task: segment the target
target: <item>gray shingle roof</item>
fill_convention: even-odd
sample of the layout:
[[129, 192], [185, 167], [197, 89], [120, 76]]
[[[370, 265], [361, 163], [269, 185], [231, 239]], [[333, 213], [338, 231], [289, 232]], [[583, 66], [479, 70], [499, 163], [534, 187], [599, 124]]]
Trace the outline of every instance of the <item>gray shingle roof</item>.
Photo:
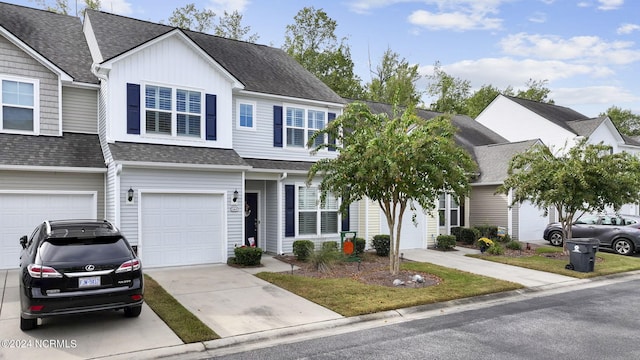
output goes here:
[[6, 134], [0, 133], [0, 145], [2, 149], [0, 153], [0, 165], [71, 167], [105, 168], [104, 160], [97, 135], [70, 133], [65, 133], [63, 137], [53, 136], [41, 136]]
[[160, 163], [190, 164], [205, 165], [240, 166], [248, 167], [248, 165], [234, 150], [226, 149], [195, 147], [139, 143], [117, 142], [109, 145], [112, 155], [116, 161], [126, 161]]
[[[282, 50], [262, 45], [228, 39], [207, 34], [185, 30], [184, 33], [212, 58], [243, 84], [246, 90], [269, 94], [337, 103], [343, 103], [344, 100]], [[100, 50], [105, 61], [127, 52], [176, 28], [170, 26], [153, 23], [103, 12], [89, 10], [86, 15], [93, 27]]]
[[79, 18], [21, 6], [4, 3], [0, 3], [0, 25], [35, 51], [71, 76], [75, 81], [87, 83], [98, 83], [97, 79], [90, 71], [92, 60], [82, 29], [82, 25]]
[[606, 117], [599, 117], [595, 118], [576, 120], [567, 122], [567, 125], [572, 129], [575, 134], [586, 137], [590, 136], [596, 129], [599, 126], [603, 123]]
[[492, 144], [483, 146], [479, 146], [475, 148], [475, 155], [480, 171], [480, 176], [473, 182], [476, 184], [493, 184], [502, 182], [506, 179], [509, 164], [514, 155], [526, 151], [540, 140], [528, 140], [519, 142], [509, 143]]
[[256, 170], [271, 170], [294, 171], [309, 171], [313, 163], [314, 162], [296, 161], [270, 160], [263, 159], [247, 158], [243, 159]]
[[504, 96], [507, 98], [515, 102], [561, 127], [572, 132], [574, 130], [566, 123], [570, 121], [588, 119], [588, 117], [572, 109], [566, 107], [514, 97], [510, 96]]

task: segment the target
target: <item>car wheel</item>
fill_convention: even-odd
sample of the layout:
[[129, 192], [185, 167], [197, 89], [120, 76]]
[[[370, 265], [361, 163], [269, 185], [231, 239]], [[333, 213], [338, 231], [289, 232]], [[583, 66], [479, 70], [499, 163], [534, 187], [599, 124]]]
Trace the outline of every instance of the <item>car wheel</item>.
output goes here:
[[623, 255], [632, 255], [634, 252], [634, 247], [630, 240], [624, 239], [619, 239], [614, 242], [613, 247], [614, 251], [618, 254]]
[[35, 319], [26, 319], [21, 316], [20, 319], [20, 328], [22, 331], [26, 331], [31, 330], [37, 327], [37, 318]]
[[142, 306], [140, 305], [136, 306], [135, 306], [124, 308], [124, 313], [126, 317], [137, 317], [141, 314]]
[[561, 232], [557, 231], [554, 231], [549, 234], [549, 239], [550, 243], [554, 246], [561, 246], [563, 243], [563, 237]]

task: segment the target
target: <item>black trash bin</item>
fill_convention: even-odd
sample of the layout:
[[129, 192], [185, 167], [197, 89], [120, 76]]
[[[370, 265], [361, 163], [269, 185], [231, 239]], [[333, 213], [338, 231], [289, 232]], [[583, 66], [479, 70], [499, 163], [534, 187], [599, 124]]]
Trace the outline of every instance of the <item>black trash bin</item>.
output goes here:
[[570, 263], [568, 267], [576, 271], [583, 272], [594, 272], [595, 258], [599, 243], [598, 239], [592, 238], [575, 238], [566, 241], [567, 249], [570, 255]]

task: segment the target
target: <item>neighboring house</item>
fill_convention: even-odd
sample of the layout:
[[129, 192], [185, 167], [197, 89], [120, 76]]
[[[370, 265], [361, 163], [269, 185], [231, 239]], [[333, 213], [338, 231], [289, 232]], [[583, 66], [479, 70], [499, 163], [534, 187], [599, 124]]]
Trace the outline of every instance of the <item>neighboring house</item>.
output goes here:
[[[506, 167], [510, 159], [516, 152], [526, 149], [527, 144], [508, 144], [506, 139], [467, 116], [458, 115], [451, 117], [452, 124], [458, 128], [455, 138], [456, 143], [467, 151], [479, 165], [477, 177], [472, 180], [471, 195], [461, 203], [453, 195], [442, 193], [438, 199], [434, 199], [436, 209], [431, 213], [424, 213], [418, 204], [414, 204], [416, 211], [408, 211], [404, 214], [400, 245], [402, 249], [434, 247], [437, 235], [450, 233], [452, 227], [488, 224], [507, 226], [508, 216], [506, 196], [494, 195], [496, 188], [506, 176]], [[358, 216], [357, 229], [360, 236], [368, 239], [377, 234], [388, 234], [389, 230], [385, 217], [377, 203], [362, 200], [357, 207], [357, 213], [353, 211], [353, 216]], [[392, 116], [392, 105], [372, 102], [365, 102], [374, 113], [385, 113]], [[417, 115], [427, 120], [443, 114], [417, 108]], [[415, 222], [412, 220], [415, 213]]]
[[0, 126], [0, 248], [0, 269], [16, 268], [21, 247], [18, 242], [21, 235], [29, 235], [40, 222], [47, 218], [102, 218], [105, 214], [105, 177], [106, 169], [97, 133], [97, 115], [98, 81], [90, 72], [91, 56], [82, 33], [82, 24], [77, 18], [0, 2]]
[[[477, 116], [476, 121], [498, 133], [511, 142], [515, 142], [533, 139], [538, 139], [555, 151], [561, 151], [564, 147], [569, 148], [582, 138], [588, 138], [589, 143], [595, 144], [600, 142], [612, 146], [614, 152], [626, 151], [632, 153], [640, 153], [640, 143], [630, 137], [621, 134], [609, 118], [605, 116], [593, 118], [588, 117], [567, 107], [533, 101], [509, 96], [499, 95]], [[540, 239], [545, 226], [550, 222], [556, 220], [554, 211], [550, 211], [545, 215], [545, 211], [541, 209], [536, 209], [525, 203], [526, 210], [525, 214], [521, 214], [518, 223], [527, 227], [526, 231], [520, 228], [520, 241]], [[620, 211], [624, 213], [638, 214], [638, 206], [634, 204], [627, 204]]]
[[308, 137], [341, 113], [345, 101], [280, 49], [213, 36], [97, 11], [88, 10], [85, 16], [84, 31], [94, 62], [92, 69], [101, 84], [100, 98], [99, 135], [108, 168], [106, 184], [106, 217], [114, 220], [131, 242], [137, 245], [145, 266], [161, 266], [226, 262], [236, 246], [255, 245], [271, 253], [291, 252], [293, 240], [310, 239], [316, 242], [339, 239], [339, 231], [349, 228], [338, 212], [338, 199], [331, 198], [320, 205], [317, 182], [309, 187], [305, 185], [307, 170], [318, 157], [334, 157], [336, 152], [324, 151], [313, 157], [306, 146]]

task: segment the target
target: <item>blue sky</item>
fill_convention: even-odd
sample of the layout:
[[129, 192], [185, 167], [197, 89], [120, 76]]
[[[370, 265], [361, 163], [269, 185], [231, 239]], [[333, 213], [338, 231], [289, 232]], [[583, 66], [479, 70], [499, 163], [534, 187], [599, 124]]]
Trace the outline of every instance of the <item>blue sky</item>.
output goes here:
[[[412, 64], [418, 64], [422, 75], [432, 75], [433, 65], [438, 61], [449, 75], [470, 81], [474, 90], [487, 83], [502, 89], [509, 85], [516, 89], [523, 88], [529, 79], [548, 81], [547, 85], [556, 104], [572, 108], [588, 116], [596, 116], [613, 105], [640, 113], [640, 1], [634, 0], [337, 0], [333, 1], [259, 0], [190, 0], [180, 1], [162, 0], [101, 0], [103, 10], [152, 22], [166, 21], [174, 9], [193, 1], [198, 9], [208, 8], [221, 15], [224, 11], [239, 10], [243, 15], [243, 24], [259, 35], [258, 43], [281, 48], [285, 37], [285, 29], [299, 10], [306, 6], [322, 9], [339, 24], [335, 35], [347, 38], [358, 75], [366, 82], [371, 79], [369, 68], [378, 64], [384, 51], [389, 48]], [[13, 0], [8, 2], [33, 7], [37, 6], [33, 0]], [[425, 78], [417, 86], [424, 91], [428, 82]]]

